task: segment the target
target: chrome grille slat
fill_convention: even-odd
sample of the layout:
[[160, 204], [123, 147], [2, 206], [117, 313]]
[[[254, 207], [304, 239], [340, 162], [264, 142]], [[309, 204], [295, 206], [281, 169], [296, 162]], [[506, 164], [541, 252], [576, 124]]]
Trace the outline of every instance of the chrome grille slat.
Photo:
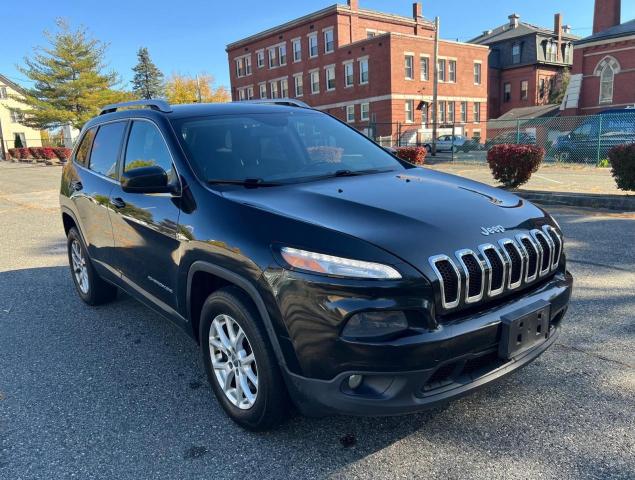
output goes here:
[[[461, 296], [461, 276], [458, 269], [452, 259], [446, 255], [437, 255], [429, 259], [430, 265], [435, 272], [439, 280], [441, 288], [441, 299], [442, 307], [446, 309], [454, 308], [459, 305]], [[445, 265], [445, 263], [449, 264], [454, 273], [457, 285], [455, 291], [451, 291], [447, 281], [444, 281], [444, 276], [440, 269], [440, 265]]]
[[534, 281], [537, 277], [540, 263], [540, 256], [538, 248], [528, 234], [520, 234], [516, 236], [517, 242], [524, 254], [525, 258], [525, 270], [524, 281], [527, 283]]
[[509, 290], [513, 290], [517, 288], [522, 284], [524, 267], [524, 257], [521, 251], [512, 239], [507, 238], [499, 241], [502, 250], [508, 261], [508, 276], [507, 287]]
[[[465, 276], [465, 303], [474, 303], [480, 301], [483, 297], [483, 293], [485, 282], [485, 270], [477, 255], [472, 250], [466, 249], [455, 252], [455, 255], [463, 269]], [[476, 285], [478, 289], [477, 293], [472, 293], [472, 288]]]
[[550, 272], [553, 259], [553, 250], [552, 243], [548, 236], [540, 230], [535, 229], [530, 232], [535, 241], [537, 245], [539, 245], [541, 252], [541, 258], [539, 276], [542, 277], [546, 275]]
[[[507, 265], [505, 259], [501, 254], [494, 244], [485, 244], [478, 247], [486, 264], [488, 279], [488, 288], [487, 293], [490, 298], [498, 295], [504, 291], [507, 268]], [[496, 283], [494, 283], [494, 276], [500, 275], [500, 279], [496, 279]], [[494, 264], [499, 262], [499, 265]]]
[[563, 244], [562, 239], [555, 229], [551, 225], [547, 225], [543, 227], [543, 231], [547, 234], [547, 237], [551, 239], [553, 245], [553, 249], [551, 271], [556, 270], [560, 262], [562, 251]]

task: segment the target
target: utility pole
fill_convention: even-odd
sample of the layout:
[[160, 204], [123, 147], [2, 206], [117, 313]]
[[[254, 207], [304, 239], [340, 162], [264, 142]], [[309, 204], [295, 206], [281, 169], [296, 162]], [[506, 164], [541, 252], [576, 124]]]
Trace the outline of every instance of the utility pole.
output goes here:
[[438, 16], [435, 19], [434, 57], [433, 58], [433, 89], [432, 112], [433, 123], [432, 144], [432, 155], [436, 157], [436, 147], [438, 116], [438, 66], [439, 44], [439, 34], [440, 20]]
[[197, 99], [198, 103], [202, 103], [202, 98], [200, 85], [199, 76], [200, 75], [196, 74], [196, 83], [197, 95]]

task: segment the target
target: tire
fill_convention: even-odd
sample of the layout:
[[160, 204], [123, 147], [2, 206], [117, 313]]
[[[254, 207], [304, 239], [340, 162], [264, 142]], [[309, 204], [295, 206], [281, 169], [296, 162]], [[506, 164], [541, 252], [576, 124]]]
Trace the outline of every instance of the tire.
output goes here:
[[72, 279], [78, 294], [83, 301], [87, 304], [93, 306], [104, 304], [109, 302], [115, 299], [117, 294], [117, 287], [105, 281], [97, 274], [89, 257], [87, 249], [80, 234], [76, 228], [72, 227], [69, 231], [67, 237], [67, 249]]
[[[289, 409], [288, 394], [276, 359], [259, 314], [251, 301], [243, 291], [232, 286], [216, 291], [207, 298], [202, 308], [199, 331], [202, 358], [208, 378], [217, 399], [229, 417], [244, 428], [254, 431], [265, 431], [277, 426], [284, 420]], [[229, 328], [231, 328], [237, 341], [238, 345], [230, 339]], [[245, 360], [249, 358], [254, 358], [249, 363]], [[224, 337], [218, 335], [222, 330]], [[211, 364], [213, 355], [215, 364]]]

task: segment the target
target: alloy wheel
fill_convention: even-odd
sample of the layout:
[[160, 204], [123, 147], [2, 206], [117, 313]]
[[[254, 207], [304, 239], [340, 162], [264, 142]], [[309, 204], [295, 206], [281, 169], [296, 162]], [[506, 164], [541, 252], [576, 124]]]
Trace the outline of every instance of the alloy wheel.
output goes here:
[[209, 348], [212, 367], [217, 382], [227, 398], [233, 405], [242, 410], [248, 410], [253, 406], [256, 400], [258, 391], [258, 372], [255, 357], [250, 342], [241, 326], [230, 316], [225, 314], [220, 314], [215, 317], [210, 326], [209, 335]]
[[89, 290], [89, 285], [88, 272], [85, 258], [78, 240], [73, 240], [71, 247], [71, 256], [73, 273], [78, 287], [83, 294], [87, 294]]

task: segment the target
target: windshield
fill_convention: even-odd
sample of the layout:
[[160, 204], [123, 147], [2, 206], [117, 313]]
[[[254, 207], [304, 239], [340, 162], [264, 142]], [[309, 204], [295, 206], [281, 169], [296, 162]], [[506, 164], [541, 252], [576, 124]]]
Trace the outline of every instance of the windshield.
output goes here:
[[174, 122], [175, 130], [194, 168], [201, 179], [210, 182], [242, 182], [249, 181], [285, 183], [307, 179], [407, 169], [404, 165], [370, 140], [329, 116], [315, 112], [298, 110], [291, 112], [228, 115], [181, 119]]

